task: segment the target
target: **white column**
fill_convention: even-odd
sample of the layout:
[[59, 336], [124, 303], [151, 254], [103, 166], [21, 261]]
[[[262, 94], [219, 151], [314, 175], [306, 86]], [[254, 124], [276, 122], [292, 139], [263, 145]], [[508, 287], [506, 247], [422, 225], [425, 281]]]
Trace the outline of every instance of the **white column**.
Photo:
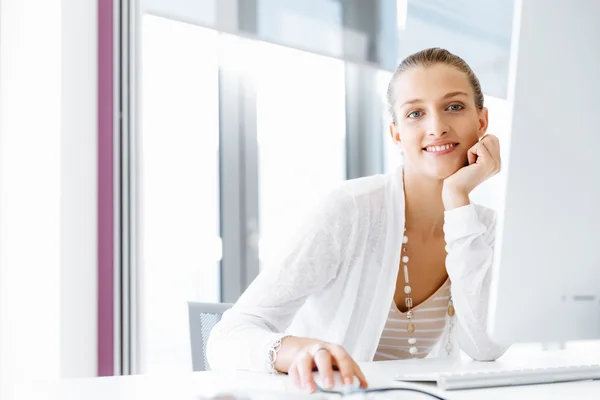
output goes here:
[[97, 376], [97, 151], [97, 101], [98, 69], [97, 0], [62, 0], [62, 183], [61, 210], [61, 377], [68, 378]]
[[61, 184], [61, 0], [0, 0], [0, 398], [12, 398], [14, 387], [23, 381], [58, 378], [60, 373], [60, 206]]

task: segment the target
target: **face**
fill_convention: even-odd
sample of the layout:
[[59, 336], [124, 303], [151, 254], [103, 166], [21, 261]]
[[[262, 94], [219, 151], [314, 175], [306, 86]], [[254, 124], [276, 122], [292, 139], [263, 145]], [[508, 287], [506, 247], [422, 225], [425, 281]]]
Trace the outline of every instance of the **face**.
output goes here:
[[394, 109], [397, 123], [390, 125], [390, 132], [394, 141], [404, 149], [405, 168], [436, 179], [443, 180], [467, 164], [467, 152], [485, 133], [488, 123], [487, 109], [478, 109], [475, 104], [474, 94], [465, 74], [453, 67], [442, 64], [438, 64], [430, 67], [415, 67], [403, 72], [397, 77], [394, 90], [395, 96]]

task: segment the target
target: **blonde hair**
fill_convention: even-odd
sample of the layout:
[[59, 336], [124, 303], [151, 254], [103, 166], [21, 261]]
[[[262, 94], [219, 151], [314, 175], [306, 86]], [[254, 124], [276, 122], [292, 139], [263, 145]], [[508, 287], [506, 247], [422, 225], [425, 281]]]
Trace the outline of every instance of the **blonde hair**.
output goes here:
[[475, 105], [481, 110], [484, 105], [484, 98], [479, 80], [470, 67], [463, 59], [442, 48], [429, 48], [408, 56], [397, 67], [389, 83], [387, 93], [388, 108], [394, 124], [397, 122], [394, 109], [395, 99], [394, 89], [396, 81], [400, 74], [409, 69], [416, 67], [429, 67], [438, 64], [444, 64], [455, 68], [459, 71], [465, 74], [474, 94], [475, 100]]

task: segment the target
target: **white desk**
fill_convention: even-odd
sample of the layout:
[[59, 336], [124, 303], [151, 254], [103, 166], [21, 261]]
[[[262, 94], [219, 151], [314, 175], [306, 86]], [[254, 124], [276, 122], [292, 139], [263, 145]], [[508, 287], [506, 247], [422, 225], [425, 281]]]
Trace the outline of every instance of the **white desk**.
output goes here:
[[[320, 394], [310, 395], [301, 393], [287, 376], [274, 376], [242, 372], [229, 373], [199, 372], [181, 375], [137, 376], [64, 380], [48, 390], [39, 385], [35, 392], [47, 393], [54, 392], [55, 396], [50, 397], [62, 400], [120, 400], [141, 399], [198, 400], [215, 393], [236, 391], [255, 394], [250, 398], [267, 400], [282, 399], [324, 399], [329, 397]], [[465, 370], [497, 369], [498, 364], [510, 367], [525, 367], [546, 366], [600, 362], [600, 355], [593, 352], [553, 351], [551, 352], [532, 352], [529, 359], [525, 360], [521, 352], [518, 359], [508, 354], [495, 363], [478, 363], [470, 361], [463, 361], [456, 363], [433, 360], [411, 360], [365, 363], [361, 365], [371, 387], [383, 386], [404, 385], [393, 381], [393, 376], [403, 371], [422, 371], [461, 368]], [[504, 399], [559, 399], [596, 400], [600, 399], [600, 381], [584, 381], [579, 382], [455, 391], [439, 392], [445, 398], [453, 400], [483, 399], [487, 400]], [[409, 392], [392, 392], [372, 395], [371, 399], [416, 399], [426, 400], [427, 396], [410, 394]], [[436, 389], [434, 385], [426, 384], [420, 386], [432, 390]], [[352, 395], [351, 399], [359, 399], [365, 397]], [[32, 398], [28, 391], [26, 398]], [[335, 395], [328, 398], [340, 398]], [[35, 398], [50, 398], [45, 396]]]

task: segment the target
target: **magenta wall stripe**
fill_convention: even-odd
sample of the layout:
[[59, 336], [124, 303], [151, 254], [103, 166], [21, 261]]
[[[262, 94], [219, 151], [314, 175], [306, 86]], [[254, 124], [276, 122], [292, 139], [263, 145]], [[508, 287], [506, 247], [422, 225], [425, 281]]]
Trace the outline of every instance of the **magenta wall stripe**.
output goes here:
[[114, 375], [114, 262], [114, 204], [113, 193], [114, 188], [113, 173], [113, 123], [114, 119], [113, 78], [113, 0], [98, 0], [98, 217], [98, 338], [98, 376], [110, 376]]

